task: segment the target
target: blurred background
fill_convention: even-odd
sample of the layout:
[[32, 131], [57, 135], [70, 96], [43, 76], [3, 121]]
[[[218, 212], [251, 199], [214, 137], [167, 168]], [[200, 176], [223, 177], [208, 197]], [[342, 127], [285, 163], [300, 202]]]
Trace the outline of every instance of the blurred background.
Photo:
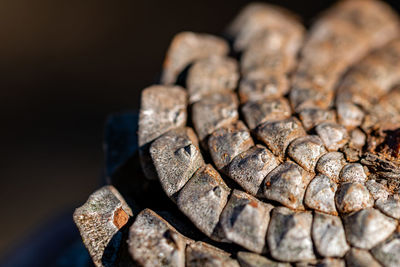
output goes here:
[[[163, 1], [149, 0], [145, 1], [125, 0], [111, 1], [89, 0], [70, 1], [38, 0], [0, 0], [0, 140], [1, 144], [0, 179], [0, 202], [2, 214], [0, 224], [0, 259], [18, 249], [36, 232], [44, 232], [52, 226], [52, 218], [65, 215], [71, 219], [73, 209], [83, 203], [91, 192], [99, 187], [104, 165], [102, 149], [103, 127], [106, 116], [111, 112], [138, 109], [140, 92], [145, 87], [157, 82], [165, 52], [174, 34], [184, 30], [219, 34], [247, 1], [187, 1], [177, 0]], [[307, 26], [318, 13], [335, 1], [282, 1], [268, 1], [288, 8], [301, 16]], [[394, 0], [389, 3], [398, 9], [400, 4]]]

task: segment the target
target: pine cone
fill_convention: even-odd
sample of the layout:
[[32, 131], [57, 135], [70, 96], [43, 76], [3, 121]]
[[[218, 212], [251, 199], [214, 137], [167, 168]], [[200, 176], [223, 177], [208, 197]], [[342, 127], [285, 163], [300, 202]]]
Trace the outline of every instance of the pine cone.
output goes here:
[[[400, 89], [400, 45], [398, 16], [383, 2], [371, 0], [340, 1], [322, 14], [307, 33], [295, 15], [279, 7], [257, 3], [246, 6], [227, 29], [225, 38], [185, 31], [175, 36], [167, 52], [160, 84], [143, 89], [138, 124], [138, 143], [134, 142], [133, 115], [118, 115], [110, 118], [106, 131], [106, 149], [109, 185], [92, 194], [87, 203], [75, 211], [74, 219], [96, 266], [292, 266], [400, 266]], [[143, 172], [138, 167], [139, 157]]]

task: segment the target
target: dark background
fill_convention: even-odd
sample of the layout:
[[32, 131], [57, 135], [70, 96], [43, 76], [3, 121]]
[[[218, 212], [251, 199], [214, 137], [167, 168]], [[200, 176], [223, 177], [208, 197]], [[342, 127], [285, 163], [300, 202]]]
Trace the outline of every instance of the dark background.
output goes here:
[[[70, 1], [52, 0], [0, 0], [0, 117], [1, 121], [0, 140], [0, 201], [1, 205], [0, 230], [0, 257], [11, 250], [27, 236], [45, 222], [63, 212], [78, 206], [86, 200], [89, 194], [99, 186], [103, 167], [102, 140], [104, 120], [109, 112], [138, 108], [140, 90], [157, 81], [165, 52], [173, 36], [180, 31], [187, 30], [219, 34], [247, 1], [134, 1], [110, 1], [88, 0]], [[330, 5], [334, 1], [269, 1], [286, 7], [301, 15], [307, 26], [319, 11]], [[400, 4], [394, 0], [390, 3], [398, 8]]]

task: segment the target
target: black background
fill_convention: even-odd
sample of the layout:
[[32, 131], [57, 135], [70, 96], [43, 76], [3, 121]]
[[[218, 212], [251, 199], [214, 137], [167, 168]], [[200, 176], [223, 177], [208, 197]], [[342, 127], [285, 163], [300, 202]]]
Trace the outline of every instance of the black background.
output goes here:
[[[9, 250], [39, 225], [63, 211], [80, 205], [99, 184], [103, 166], [102, 143], [103, 125], [106, 115], [111, 112], [138, 108], [140, 90], [157, 81], [165, 52], [174, 34], [184, 30], [217, 34], [222, 32], [225, 27], [247, 1], [141, 1], [57, 0], [0, 0], [0, 117], [1, 121], [0, 140], [0, 201], [1, 205], [0, 228], [0, 255]], [[269, 1], [288, 8], [301, 16], [305, 24], [309, 25], [318, 12], [330, 5], [334, 1]], [[398, 9], [400, 4], [394, 0], [389, 2]]]

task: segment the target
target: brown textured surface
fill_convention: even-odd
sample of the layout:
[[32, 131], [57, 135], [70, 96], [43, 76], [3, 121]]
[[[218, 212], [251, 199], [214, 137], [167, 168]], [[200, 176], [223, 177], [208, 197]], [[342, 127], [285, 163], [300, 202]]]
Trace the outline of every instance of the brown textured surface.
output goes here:
[[[3, 234], [2, 243], [9, 244], [7, 236], [21, 235], [32, 221], [38, 222], [45, 218], [51, 217], [60, 206], [68, 206], [71, 202], [75, 205], [86, 197], [96, 184], [101, 157], [101, 152], [98, 146], [101, 137], [94, 138], [101, 130], [102, 119], [108, 111], [129, 107], [139, 92], [131, 88], [141, 88], [150, 82], [162, 59], [162, 55], [172, 34], [179, 30], [176, 25], [184, 25], [188, 28], [211, 32], [217, 32], [234, 15], [234, 9], [241, 5], [233, 2], [228, 6], [216, 3], [209, 7], [204, 3], [192, 6], [183, 3], [181, 7], [170, 1], [172, 12], [177, 12], [173, 23], [165, 23], [162, 28], [166, 30], [154, 36], [146, 33], [158, 30], [158, 25], [148, 24], [142, 30], [134, 25], [125, 28], [125, 23], [134, 18], [140, 19], [142, 7], [128, 8], [126, 3], [117, 8], [89, 2], [64, 6], [62, 13], [49, 10], [61, 11], [54, 4], [46, 1], [38, 1], [44, 5], [36, 4], [26, 9], [15, 3], [9, 3], [3, 11], [6, 23], [2, 24], [2, 29], [12, 29], [13, 34], [7, 34], [7, 42], [3, 42], [2, 61], [8, 70], [18, 70], [18, 79], [24, 83], [20, 88], [33, 88], [32, 93], [15, 90], [4, 90], [5, 97], [4, 114], [13, 115], [5, 120], [5, 132], [13, 132], [11, 140], [7, 138], [4, 145], [6, 157], [2, 171], [3, 176], [22, 179], [1, 179], [5, 189], [4, 199], [12, 197], [12, 193], [22, 190], [36, 188], [41, 196], [33, 199], [29, 192], [14, 203], [8, 214], [11, 218], [20, 218], [22, 208], [28, 204], [40, 209], [25, 210], [24, 219], [14, 219], [7, 232]], [[293, 7], [296, 11], [304, 9], [297, 6], [304, 6], [306, 18], [322, 6], [322, 1], [297, 3], [282, 0], [281, 4]], [[72, 20], [77, 23], [82, 30], [69, 32], [52, 30], [58, 28], [60, 22], [70, 25]], [[142, 44], [135, 41], [125, 42], [124, 31], [128, 37], [134, 32], [151, 40]], [[61, 114], [64, 107], [71, 110], [63, 115], [61, 122], [55, 122], [53, 115], [45, 114], [50, 110]], [[96, 89], [96, 93], [111, 92], [104, 100], [101, 96], [93, 98], [93, 93], [85, 91], [88, 87]], [[134, 47], [142, 47], [142, 61], [135, 56], [134, 60], [127, 56], [140, 50]], [[141, 69], [140, 79], [132, 80], [132, 67]], [[116, 29], [111, 40], [109, 36], [97, 35], [100, 31], [106, 31]], [[29, 28], [29, 34], [22, 39], [28, 38], [30, 42], [15, 41], [20, 39], [25, 28]], [[114, 22], [111, 27], [98, 27], [96, 21], [107, 24], [112, 17]], [[51, 140], [49, 136], [57, 136], [64, 140], [68, 140], [68, 148], [58, 140]], [[49, 32], [54, 36], [54, 43], [43, 37]], [[79, 126], [77, 132], [67, 132], [66, 128], [72, 129], [76, 122]], [[43, 19], [30, 19], [33, 14], [45, 14]], [[114, 52], [109, 46], [121, 48], [121, 43], [125, 43], [127, 47]], [[149, 12], [153, 12], [154, 2], [144, 8]], [[156, 11], [156, 18], [161, 20], [166, 14]], [[87, 45], [86, 40], [96, 40], [94, 45]], [[16, 18], [27, 23], [13, 23]], [[203, 20], [204, 14], [208, 14], [207, 22]], [[57, 104], [51, 103], [46, 99], [53, 99]], [[59, 186], [66, 190], [53, 190]], [[140, 62], [147, 62], [145, 66], [137, 64]], [[33, 118], [28, 117], [25, 112], [29, 112]], [[115, 85], [115, 76], [120, 81]], [[11, 15], [18, 11], [18, 16]], [[24, 120], [30, 122], [23, 125]], [[16, 57], [22, 59], [13, 61]], [[86, 162], [84, 167], [80, 162]], [[53, 198], [50, 204], [48, 198]], [[32, 199], [29, 203], [25, 199]], [[33, 172], [35, 177], [31, 179]]]
[[[383, 2], [372, 0], [340, 1], [322, 14], [311, 27], [302, 47], [302, 26], [287, 12], [273, 6], [256, 3], [246, 6], [227, 30], [233, 41], [233, 51], [241, 54], [239, 63], [241, 78], [237, 91], [232, 92], [233, 84], [202, 96], [187, 109], [192, 112], [192, 123], [203, 144], [209, 142], [203, 154], [206, 160], [211, 156], [213, 163], [199, 168], [182, 189], [176, 192], [178, 207], [192, 222], [195, 226], [210, 238], [219, 242], [232, 242], [250, 250], [284, 262], [329, 262], [329, 254], [343, 257], [350, 248], [345, 241], [354, 247], [370, 249], [393, 233], [400, 207], [397, 195], [399, 187], [397, 168], [386, 158], [398, 155], [398, 131], [370, 134], [383, 129], [377, 122], [388, 113], [395, 122], [400, 116], [396, 102], [383, 98], [400, 79], [397, 60], [400, 56], [398, 41], [399, 23], [397, 15]], [[170, 66], [185, 64], [189, 71], [190, 80], [203, 79], [205, 88], [215, 79], [213, 73], [191, 72], [198, 67], [196, 60], [201, 60], [204, 68], [214, 68], [214, 61], [204, 61], [209, 43], [202, 34], [191, 33], [190, 54], [186, 43], [181, 50], [177, 48], [182, 41], [182, 34], [176, 35], [167, 53], [168, 64], [163, 70], [164, 77], [171, 72]], [[272, 215], [268, 227], [263, 223], [250, 227], [260, 215], [260, 205], [246, 200], [253, 198], [237, 188], [228, 178], [233, 179], [246, 190], [271, 205]], [[263, 143], [278, 159], [277, 167], [267, 173], [259, 172], [271, 158], [254, 150], [253, 145]], [[237, 92], [243, 106], [241, 110], [253, 136], [239, 120]], [[393, 193], [387, 200], [378, 197], [380, 190]], [[258, 169], [246, 172], [256, 177], [247, 177], [242, 168], [252, 168], [254, 163]], [[289, 96], [279, 80], [289, 80]], [[329, 214], [313, 223], [313, 217], [318, 218], [318, 212]], [[370, 182], [366, 185], [367, 179], [381, 184], [382, 190]], [[289, 102], [273, 100], [278, 97], [287, 97]], [[385, 171], [384, 176], [376, 170], [383, 165]], [[157, 168], [158, 177], [162, 178], [164, 170]], [[196, 90], [189, 90], [189, 97], [196, 96]], [[264, 235], [267, 228], [267, 245], [263, 245]], [[149, 119], [158, 120], [157, 114], [150, 114]], [[332, 262], [333, 265], [344, 265], [342, 260]], [[159, 148], [158, 153], [167, 156], [167, 152]], [[385, 229], [374, 231], [382, 223]], [[232, 68], [229, 75], [235, 75], [237, 70]], [[217, 170], [231, 177], [220, 176]], [[175, 154], [183, 149], [178, 145]], [[140, 112], [147, 111], [144, 104]], [[254, 73], [266, 75], [254, 77]], [[334, 224], [338, 230], [331, 230]], [[176, 168], [171, 165], [163, 168]]]
[[[397, 130], [384, 136], [380, 132], [368, 140], [365, 136], [382, 127], [373, 123], [389, 112], [393, 121], [400, 117], [396, 102], [382, 99], [400, 79], [397, 59], [400, 55], [398, 47], [399, 20], [396, 14], [382, 2], [371, 0], [356, 0], [337, 3], [319, 17], [309, 31], [302, 47], [301, 25], [288, 13], [269, 5], [251, 4], [244, 8], [227, 30], [233, 40], [233, 51], [241, 53], [239, 65], [242, 81], [237, 85], [244, 118], [254, 136], [249, 136], [245, 127], [239, 127], [238, 104], [231, 84], [222, 91], [218, 90], [202, 96], [190, 108], [194, 127], [203, 143], [208, 140], [208, 147], [203, 155], [211, 158], [216, 169], [228, 175], [255, 196], [261, 197], [273, 207], [267, 235], [268, 245], [264, 248], [273, 259], [288, 262], [308, 262], [333, 253], [343, 257], [349, 248], [345, 240], [355, 247], [370, 249], [388, 237], [394, 230], [395, 221], [378, 211], [396, 218], [400, 207], [396, 195], [387, 200], [374, 198], [370, 191], [377, 195], [376, 189], [364, 183], [369, 179], [382, 183], [383, 189], [396, 194], [399, 188], [396, 169], [384, 158], [396, 156], [398, 152]], [[221, 242], [233, 242], [258, 253], [265, 251], [258, 238], [264, 235], [252, 230], [263, 230], [263, 224], [248, 228], [257, 218], [257, 206], [236, 199], [242, 192], [224, 176], [220, 177], [210, 164], [198, 170], [177, 195], [179, 209], [204, 233], [213, 240]], [[188, 55], [186, 49], [177, 49], [181, 34], [174, 39], [166, 55], [175, 54], [177, 63], [186, 62], [192, 80], [201, 79], [213, 81], [215, 77], [210, 73], [208, 78], [200, 72], [190, 72], [198, 65], [190, 66], [189, 62], [206, 52], [199, 48], [208, 45], [201, 34], [193, 33], [192, 55]], [[280, 165], [266, 173], [263, 183], [259, 172], [248, 172], [257, 178], [243, 176], [243, 168], [258, 164], [256, 160], [242, 160], [246, 157], [261, 157], [252, 149], [257, 142], [262, 143], [277, 157]], [[293, 76], [289, 85], [289, 103], [272, 99], [286, 96], [286, 91], [276, 79], [288, 79], [294, 64]], [[332, 215], [334, 219], [313, 224], [313, 210]], [[376, 164], [386, 164], [386, 177], [376, 172]], [[381, 222], [387, 225], [387, 230], [374, 232]], [[337, 225], [338, 231], [326, 232], [330, 224]], [[252, 77], [254, 72], [260, 72], [269, 78]], [[249, 187], [248, 182], [256, 182], [260, 188]], [[214, 65], [212, 61], [202, 61], [205, 67]], [[164, 76], [171, 72], [168, 66], [163, 69]], [[367, 152], [378, 155], [369, 160]], [[196, 95], [196, 91], [191, 89], [189, 97]], [[345, 222], [345, 235], [341, 221], [342, 217]], [[331, 264], [343, 265], [343, 260]], [[323, 158], [328, 152], [336, 152], [327, 157]], [[314, 254], [316, 248], [321, 255]], [[237, 70], [231, 69], [232, 76]], [[157, 170], [159, 177], [163, 171]], [[264, 163], [271, 159], [263, 158]], [[319, 175], [318, 171], [329, 176]]]

